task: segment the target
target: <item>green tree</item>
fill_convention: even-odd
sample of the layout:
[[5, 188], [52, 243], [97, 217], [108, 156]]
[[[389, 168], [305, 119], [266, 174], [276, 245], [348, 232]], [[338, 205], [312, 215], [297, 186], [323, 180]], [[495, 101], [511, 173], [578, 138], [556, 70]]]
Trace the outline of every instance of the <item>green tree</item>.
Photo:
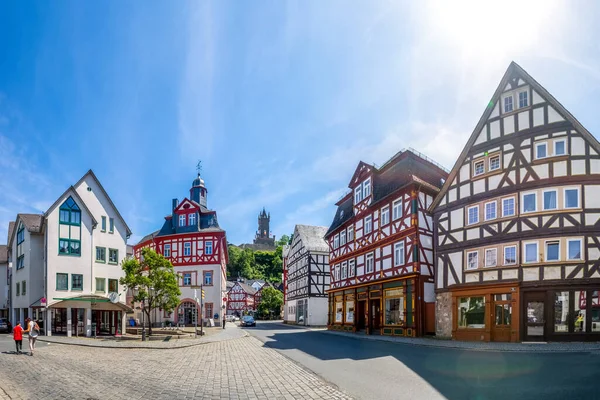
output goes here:
[[[290, 244], [291, 240], [291, 236], [285, 234], [280, 237], [280, 239], [275, 243], [280, 246], [281, 246]], [[292, 235], [293, 237], [293, 234]]]
[[257, 310], [261, 315], [266, 316], [279, 316], [281, 312], [281, 307], [283, 304], [283, 294], [278, 290], [270, 286], [263, 289], [262, 290], [261, 300], [258, 306]]
[[[134, 258], [126, 260], [122, 263], [122, 268], [125, 273], [124, 277], [120, 278], [120, 284], [125, 285], [127, 288], [132, 290], [134, 303], [144, 301], [145, 305], [143, 310], [149, 322], [151, 310], [158, 308], [170, 313], [177, 307], [181, 293], [178, 283], [178, 279], [171, 262], [153, 250], [148, 248], [143, 248], [141, 254], [141, 262]], [[152, 335], [152, 328], [150, 323], [149, 334]]]

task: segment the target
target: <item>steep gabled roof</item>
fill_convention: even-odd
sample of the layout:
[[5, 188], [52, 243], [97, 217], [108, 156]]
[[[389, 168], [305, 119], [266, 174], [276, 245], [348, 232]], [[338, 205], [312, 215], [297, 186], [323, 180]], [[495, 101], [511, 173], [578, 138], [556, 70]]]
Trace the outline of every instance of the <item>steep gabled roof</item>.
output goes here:
[[596, 138], [559, 102], [542, 86], [530, 75], [521, 67], [513, 61], [507, 69], [485, 110], [463, 149], [442, 188], [428, 210], [432, 211], [437, 207], [457, 175], [467, 156], [476, 141], [481, 130], [489, 118], [509, 81], [515, 77], [520, 77], [528, 84], [563, 116], [566, 120], [572, 124], [575, 128], [590, 144], [600, 154], [600, 144]]
[[8, 242], [9, 247], [13, 241], [17, 231], [16, 227], [17, 227], [19, 222], [21, 221], [26, 229], [33, 234], [39, 234], [43, 232], [43, 228], [44, 216], [40, 214], [18, 214], [11, 233]]
[[254, 295], [256, 292], [256, 290], [251, 286], [245, 283], [241, 282], [237, 282], [238, 285], [248, 294]]
[[354, 173], [351, 178], [348, 185], [349, 188], [353, 188], [355, 186], [354, 182], [359, 175], [364, 171], [366, 170], [371, 171], [374, 169], [374, 166], [363, 161], [360, 161], [356, 168]]
[[62, 195], [57, 198], [57, 199], [48, 209], [43, 215], [43, 217], [47, 217], [53, 209], [59, 205], [64, 199], [71, 190], [72, 194], [75, 198], [76, 203], [84, 209], [87, 213], [91, 217], [93, 225], [96, 226], [98, 222], [97, 221], [83, 200], [79, 195], [73, 185], [71, 185], [65, 191]]
[[6, 245], [0, 245], [0, 264], [3, 264], [8, 262], [8, 246]]
[[10, 240], [15, 227], [15, 221], [10, 221], [9, 223], [7, 239], [7, 244], [10, 244]]
[[328, 252], [330, 248], [324, 238], [327, 232], [328, 228], [321, 226], [297, 225], [296, 224], [294, 237], [299, 237], [307, 251]]

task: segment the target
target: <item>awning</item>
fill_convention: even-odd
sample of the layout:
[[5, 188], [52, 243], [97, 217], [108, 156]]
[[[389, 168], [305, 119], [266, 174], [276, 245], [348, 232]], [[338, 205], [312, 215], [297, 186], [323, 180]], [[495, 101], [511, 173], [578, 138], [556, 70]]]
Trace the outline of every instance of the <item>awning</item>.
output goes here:
[[42, 297], [30, 305], [30, 308], [42, 308], [45, 307], [41, 305], [41, 300], [44, 298]]
[[[80, 302], [91, 303], [92, 308], [99, 309], [117, 310], [116, 309], [122, 310], [128, 313], [133, 312], [133, 309], [124, 303], [120, 302], [112, 303], [107, 297], [96, 295], [80, 295], [66, 298], [52, 298], [52, 304], [47, 305], [50, 308], [64, 308], [68, 307], [77, 308], [73, 303]], [[93, 306], [98, 305], [97, 308]]]

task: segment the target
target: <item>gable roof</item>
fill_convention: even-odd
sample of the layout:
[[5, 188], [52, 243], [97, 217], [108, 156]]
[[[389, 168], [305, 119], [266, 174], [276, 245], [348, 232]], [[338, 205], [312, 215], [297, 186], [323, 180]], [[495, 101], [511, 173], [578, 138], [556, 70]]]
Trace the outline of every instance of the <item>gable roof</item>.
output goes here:
[[15, 227], [15, 221], [10, 221], [9, 223], [7, 239], [7, 244], [10, 244], [10, 240]]
[[365, 167], [369, 170], [369, 172], [373, 170], [374, 166], [363, 161], [359, 161], [354, 173], [352, 176], [348, 185], [349, 188], [353, 188], [355, 179], [362, 173], [364, 169], [362, 168]]
[[251, 286], [245, 283], [241, 282], [236, 282], [236, 284], [240, 286], [247, 294], [252, 294], [253, 296], [256, 292], [256, 290]]
[[0, 245], [0, 264], [3, 264], [8, 262], [8, 246], [6, 245]]
[[84, 209], [90, 216], [92, 220], [93, 225], [96, 226], [98, 222], [94, 217], [90, 210], [88, 208], [83, 200], [79, 195], [72, 184], [62, 195], [57, 198], [57, 199], [48, 209], [43, 215], [43, 217], [47, 217], [53, 209], [59, 205], [65, 196], [72, 190], [71, 196], [75, 197], [76, 203]]
[[463, 149], [442, 188], [428, 210], [432, 211], [437, 207], [449, 188], [461, 167], [470, 150], [477, 139], [480, 131], [489, 118], [509, 81], [515, 77], [520, 77], [527, 83], [563, 116], [566, 120], [572, 124], [575, 128], [590, 144], [600, 154], [600, 144], [596, 138], [559, 102], [552, 95], [521, 67], [516, 62], [512, 61], [506, 71], [485, 110]]
[[299, 237], [299, 238], [304, 246], [308, 251], [313, 251], [324, 252], [328, 253], [329, 247], [324, 237], [327, 232], [328, 228], [321, 226], [297, 225], [296, 224], [294, 238]]
[[13, 228], [10, 236], [8, 241], [8, 245], [12, 244], [17, 231], [18, 223], [21, 221], [26, 229], [33, 234], [37, 234], [42, 233], [43, 229], [44, 215], [40, 214], [17, 214], [16, 220], [13, 224]]

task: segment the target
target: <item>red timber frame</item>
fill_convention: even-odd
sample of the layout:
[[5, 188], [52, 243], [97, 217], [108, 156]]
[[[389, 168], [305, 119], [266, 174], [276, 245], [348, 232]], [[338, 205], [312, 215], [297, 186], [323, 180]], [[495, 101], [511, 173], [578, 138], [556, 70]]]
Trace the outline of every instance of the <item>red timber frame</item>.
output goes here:
[[240, 285], [236, 283], [229, 291], [227, 295], [227, 314], [232, 314], [236, 312], [241, 314], [245, 311], [251, 311], [255, 309], [254, 295], [246, 292]]
[[[134, 246], [134, 252], [136, 259], [140, 258], [140, 253], [142, 248], [148, 247], [154, 250], [158, 253], [164, 255], [164, 248], [165, 244], [170, 244], [171, 248], [170, 253], [170, 257], [167, 257], [175, 267], [201, 265], [222, 264], [222, 253], [226, 265], [227, 251], [225, 241], [225, 232], [212, 232], [208, 233], [198, 232], [193, 233], [177, 234], [155, 237]], [[213, 245], [211, 256], [204, 254], [205, 246], [205, 241], [212, 241]], [[184, 255], [184, 243], [190, 243], [191, 252], [189, 256]]]

